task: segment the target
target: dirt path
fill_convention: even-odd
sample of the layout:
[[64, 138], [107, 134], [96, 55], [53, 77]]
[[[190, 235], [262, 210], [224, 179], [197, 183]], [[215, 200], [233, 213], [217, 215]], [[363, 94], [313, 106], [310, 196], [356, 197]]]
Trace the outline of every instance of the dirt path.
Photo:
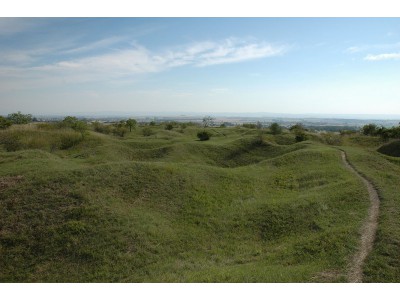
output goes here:
[[380, 200], [377, 191], [373, 186], [371, 182], [368, 180], [351, 166], [347, 159], [346, 153], [342, 150], [341, 155], [344, 165], [358, 177], [361, 179], [367, 188], [369, 195], [371, 205], [368, 212], [368, 216], [361, 230], [361, 241], [360, 246], [358, 250], [352, 260], [350, 268], [348, 274], [348, 280], [353, 283], [362, 282], [363, 276], [363, 265], [366, 258], [371, 251], [373, 246], [374, 241], [378, 223], [379, 206]]

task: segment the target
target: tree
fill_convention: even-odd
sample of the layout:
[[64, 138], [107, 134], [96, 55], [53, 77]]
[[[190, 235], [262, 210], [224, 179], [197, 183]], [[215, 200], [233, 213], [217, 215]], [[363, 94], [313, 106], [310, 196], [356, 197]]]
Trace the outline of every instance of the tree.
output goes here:
[[27, 124], [32, 121], [32, 115], [30, 114], [22, 114], [19, 110], [17, 113], [13, 113], [8, 115], [7, 118], [9, 120], [14, 124]]
[[87, 124], [83, 121], [81, 121], [77, 120], [76, 122], [72, 124], [71, 128], [77, 132], [81, 133], [82, 139], [84, 138], [84, 135], [87, 129]]
[[210, 116], [205, 116], [202, 121], [203, 125], [203, 127], [207, 127], [212, 126], [214, 125], [214, 121], [215, 119]]
[[6, 118], [2, 116], [0, 116], [0, 129], [6, 129], [12, 125], [12, 122]]
[[132, 131], [132, 128], [135, 128], [137, 123], [138, 122], [134, 119], [131, 119], [131, 118], [127, 120], [126, 123], [126, 124], [129, 128], [130, 132]]
[[291, 132], [302, 131], [307, 131], [307, 129], [302, 125], [304, 124], [298, 123], [296, 124], [291, 126], [289, 129]]
[[276, 135], [281, 133], [282, 131], [282, 130], [281, 126], [277, 123], [272, 123], [269, 127], [270, 130], [273, 135]]
[[66, 116], [68, 117], [65, 117], [61, 123], [61, 126], [64, 127], [72, 128], [77, 121], [78, 123], [78, 119], [76, 117], [70, 116]]
[[123, 120], [122, 120], [114, 125], [113, 133], [118, 136], [123, 137], [127, 131], [127, 126], [125, 121]]
[[375, 136], [377, 133], [378, 128], [376, 124], [367, 124], [362, 127], [361, 131], [363, 135]]

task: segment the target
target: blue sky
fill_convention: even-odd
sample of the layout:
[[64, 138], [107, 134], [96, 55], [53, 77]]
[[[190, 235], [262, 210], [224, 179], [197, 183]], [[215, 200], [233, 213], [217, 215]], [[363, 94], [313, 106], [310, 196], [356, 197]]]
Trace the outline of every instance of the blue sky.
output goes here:
[[230, 113], [253, 112], [339, 114], [400, 114], [400, 19], [382, 18], [129, 18], [52, 18], [48, 19], [0, 18], [0, 115], [16, 111], [36, 114], [119, 111], [154, 114], [163, 112]]

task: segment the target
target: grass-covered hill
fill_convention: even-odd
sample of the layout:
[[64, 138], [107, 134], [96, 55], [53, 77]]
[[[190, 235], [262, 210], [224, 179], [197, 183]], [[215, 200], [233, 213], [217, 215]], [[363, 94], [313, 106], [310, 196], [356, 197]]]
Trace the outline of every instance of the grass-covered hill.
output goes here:
[[[29, 124], [0, 131], [0, 282], [279, 282], [346, 281], [350, 262], [359, 244], [360, 230], [369, 206], [368, 194], [362, 182], [344, 167], [337, 147], [347, 150], [351, 162], [377, 184], [384, 199], [381, 224], [376, 248], [367, 263], [366, 274], [371, 281], [397, 280], [400, 276], [398, 269], [400, 263], [394, 251], [398, 250], [400, 233], [393, 225], [398, 225], [399, 197], [396, 193], [400, 164], [398, 159], [385, 157], [375, 151], [374, 145], [365, 146], [350, 138], [336, 147], [326, 144], [326, 138], [310, 134], [307, 141], [295, 143], [295, 135], [287, 131], [274, 136], [265, 130], [242, 128], [210, 128], [212, 139], [200, 142], [196, 136], [200, 129], [196, 126], [166, 130], [163, 126], [139, 127], [122, 137], [92, 131], [82, 134], [67, 128], [54, 128]], [[387, 263], [384, 276], [378, 271]]]

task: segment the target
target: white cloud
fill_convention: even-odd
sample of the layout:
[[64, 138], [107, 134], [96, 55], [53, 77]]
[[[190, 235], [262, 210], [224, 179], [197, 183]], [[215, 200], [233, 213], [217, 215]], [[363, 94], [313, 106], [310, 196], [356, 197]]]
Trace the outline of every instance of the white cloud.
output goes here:
[[356, 53], [369, 51], [374, 50], [378, 50], [382, 51], [387, 50], [385, 51], [398, 49], [400, 48], [400, 44], [398, 41], [397, 43], [383, 44], [376, 44], [362, 45], [352, 46], [347, 48], [347, 49], [343, 52], [352, 54]]
[[100, 48], [108, 47], [120, 42], [126, 39], [125, 37], [110, 37], [112, 38], [107, 38], [79, 47], [77, 47], [65, 50], [60, 53], [63, 54], [74, 54], [86, 52], [93, 50], [97, 50]]
[[344, 51], [347, 53], [355, 53], [359, 52], [363, 50], [363, 48], [358, 46], [353, 46], [348, 48]]
[[287, 47], [283, 46], [275, 46], [264, 42], [260, 43], [255, 43], [237, 42], [231, 39], [228, 39], [223, 42], [217, 45], [213, 48], [206, 52], [200, 55], [196, 64], [198, 66], [207, 66], [221, 64], [233, 63], [274, 56], [282, 55], [287, 51]]
[[395, 60], [400, 59], [400, 53], [385, 53], [383, 54], [373, 55], [371, 54], [367, 55], [364, 59], [364, 60], [373, 61], [392, 60]]
[[105, 54], [100, 54], [72, 59], [62, 59], [66, 53], [70, 55], [86, 52], [117, 43], [121, 38], [115, 38], [105, 39], [79, 47], [71, 48], [67, 50], [59, 49], [53, 51], [58, 54], [59, 60], [53, 63], [37, 64], [42, 57], [53, 53], [48, 50], [33, 49], [26, 52], [15, 53], [7, 58], [8, 64], [0, 68], [0, 78], [6, 79], [15, 78], [24, 78], [30, 82], [24, 86], [45, 85], [51, 85], [63, 83], [103, 81], [107, 81], [128, 78], [133, 75], [159, 72], [186, 65], [198, 67], [204, 67], [213, 65], [233, 63], [281, 55], [287, 51], [287, 46], [277, 46], [263, 42], [248, 41], [231, 38], [219, 42], [205, 41], [182, 46], [161, 52], [155, 52], [137, 44], [121, 50], [112, 50]]

